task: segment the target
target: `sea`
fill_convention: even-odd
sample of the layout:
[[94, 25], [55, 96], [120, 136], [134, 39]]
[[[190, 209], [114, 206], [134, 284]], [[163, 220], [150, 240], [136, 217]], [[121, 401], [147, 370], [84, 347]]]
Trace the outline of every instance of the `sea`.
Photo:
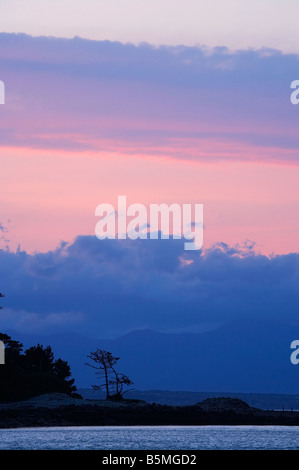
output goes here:
[[60, 427], [0, 429], [0, 450], [164, 450], [295, 450], [299, 450], [299, 426], [132, 426], [128, 427], [112, 426], [92, 426], [87, 427]]

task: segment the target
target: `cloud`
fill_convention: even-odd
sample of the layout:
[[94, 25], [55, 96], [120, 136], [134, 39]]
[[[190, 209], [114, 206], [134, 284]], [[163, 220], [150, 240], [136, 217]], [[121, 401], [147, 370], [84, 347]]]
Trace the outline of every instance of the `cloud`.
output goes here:
[[297, 164], [298, 159], [298, 108], [290, 103], [290, 82], [297, 78], [299, 56], [266, 49], [230, 52], [225, 48], [208, 49], [203, 47], [134, 45], [107, 41], [92, 41], [79, 38], [65, 39], [46, 37], [35, 38], [22, 34], [2, 34], [0, 38], [1, 79], [5, 82], [7, 93], [6, 105], [1, 108], [1, 121], [0, 136], [2, 146], [8, 146], [97, 152], [102, 151], [123, 154], [150, 155], [200, 161], [236, 160], [274, 162]]
[[12, 328], [22, 331], [77, 331], [95, 337], [114, 337], [135, 329], [149, 328], [161, 331], [195, 331], [207, 325], [230, 322], [240, 318], [247, 319], [297, 321], [299, 258], [298, 253], [269, 257], [258, 254], [249, 242], [243, 246], [230, 247], [222, 243], [204, 252], [184, 252], [183, 240], [109, 240], [101, 241], [91, 236], [79, 236], [71, 244], [63, 243], [55, 250], [44, 253], [29, 254], [23, 251], [13, 252], [0, 250], [0, 264], [1, 290], [5, 295], [1, 317], [1, 328]]
[[261, 1], [255, 0], [210, 0], [207, 4], [206, 0], [164, 0], [163, 2], [156, 0], [149, 2], [137, 0], [100, 0], [71, 1], [43, 0], [42, 6], [40, 0], [32, 0], [26, 3], [22, 0], [1, 0], [1, 31], [22, 31], [35, 36], [39, 35], [71, 37], [78, 35], [92, 39], [110, 39], [138, 43], [143, 40], [156, 44], [192, 44], [202, 43], [210, 45], [226, 45], [232, 49], [267, 46], [283, 48], [288, 51], [292, 50], [298, 52], [297, 35], [297, 20], [299, 9], [296, 0]]
[[8, 246], [10, 240], [8, 237], [9, 229], [8, 227], [11, 222], [9, 221], [11, 220], [7, 220], [7, 222], [5, 222], [5, 224], [0, 221], [0, 246]]

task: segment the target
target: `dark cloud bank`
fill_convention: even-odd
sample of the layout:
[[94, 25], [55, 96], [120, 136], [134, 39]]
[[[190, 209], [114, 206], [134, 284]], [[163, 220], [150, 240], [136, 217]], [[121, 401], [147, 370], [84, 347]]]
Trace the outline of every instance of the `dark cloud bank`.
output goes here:
[[297, 307], [299, 299], [298, 283], [299, 279], [299, 254], [295, 253], [271, 257], [256, 254], [250, 245], [232, 248], [221, 244], [205, 252], [184, 252], [183, 240], [110, 240], [100, 241], [94, 236], [79, 236], [71, 244], [63, 243], [56, 250], [45, 253], [29, 254], [20, 250], [16, 253], [0, 250], [0, 267], [1, 291], [7, 295], [2, 303], [5, 308], [1, 315], [1, 326], [23, 332], [39, 333], [66, 331], [80, 332], [95, 338], [116, 337], [133, 330], [148, 328], [163, 332], [199, 331], [226, 323], [247, 320], [283, 321], [296, 324], [298, 317]]
[[26, 348], [34, 344], [51, 345], [56, 355], [68, 360], [78, 387], [89, 387], [96, 382], [94, 371], [85, 366], [87, 355], [98, 347], [108, 350], [121, 358], [121, 369], [133, 379], [136, 389], [146, 389], [294, 393], [298, 387], [298, 368], [290, 363], [290, 343], [298, 337], [298, 307], [299, 253], [269, 257], [256, 254], [252, 245], [232, 248], [222, 244], [206, 252], [183, 252], [183, 240], [101, 241], [91, 236], [80, 236], [71, 244], [62, 243], [56, 250], [32, 255], [20, 250], [16, 253], [0, 250], [0, 268], [1, 290], [7, 296], [2, 300], [1, 329], [22, 342]]

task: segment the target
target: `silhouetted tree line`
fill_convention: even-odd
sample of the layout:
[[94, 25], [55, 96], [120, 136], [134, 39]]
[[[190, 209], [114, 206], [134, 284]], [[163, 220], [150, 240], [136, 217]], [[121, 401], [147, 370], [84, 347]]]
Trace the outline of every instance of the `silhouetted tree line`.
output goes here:
[[[80, 397], [76, 393], [76, 388], [74, 384], [74, 380], [71, 376], [71, 372], [69, 364], [65, 361], [59, 358], [55, 360], [54, 355], [50, 346], [44, 347], [39, 344], [23, 351], [23, 345], [21, 342], [14, 340], [6, 334], [0, 333], [0, 340], [5, 344], [5, 364], [0, 366], [0, 402], [22, 400], [46, 393], [58, 392]], [[0, 292], [0, 299], [5, 296]]]
[[[50, 346], [44, 348], [43, 345], [37, 344], [24, 351], [22, 343], [13, 339], [6, 334], [0, 333], [0, 340], [5, 344], [5, 364], [0, 366], [0, 402], [16, 401], [30, 398], [41, 394], [57, 392], [64, 393], [75, 397], [82, 398], [76, 391], [69, 364], [65, 361], [59, 358], [55, 360], [53, 352]], [[97, 385], [93, 385], [93, 389], [98, 390], [105, 389], [107, 399], [122, 400], [124, 394], [133, 383], [128, 376], [116, 370], [116, 366], [120, 358], [112, 355], [109, 351], [98, 349], [94, 352], [91, 352], [87, 357], [91, 359], [91, 363], [85, 363], [90, 367], [94, 368], [101, 383]], [[0, 298], [5, 297], [0, 292]]]
[[55, 360], [54, 355], [50, 346], [44, 347], [39, 344], [31, 347], [23, 352], [23, 345], [18, 341], [12, 340], [10, 336], [0, 333], [0, 340], [5, 344], [5, 365], [0, 366], [0, 401], [4, 402], [9, 401], [23, 400], [31, 397], [46, 393], [59, 392], [74, 396], [77, 396], [73, 378], [71, 378], [71, 372], [69, 364], [60, 358]]

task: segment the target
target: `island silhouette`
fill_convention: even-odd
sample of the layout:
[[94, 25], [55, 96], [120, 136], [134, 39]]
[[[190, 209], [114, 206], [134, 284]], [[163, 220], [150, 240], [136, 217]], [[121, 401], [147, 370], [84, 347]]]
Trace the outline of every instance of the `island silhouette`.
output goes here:
[[93, 367], [99, 380], [97, 384], [93, 386], [94, 390], [106, 390], [105, 399], [93, 399], [83, 398], [77, 391], [74, 378], [72, 378], [69, 364], [61, 358], [56, 359], [50, 346], [38, 344], [23, 351], [23, 345], [6, 334], [0, 334], [0, 339], [5, 345], [5, 364], [0, 366], [0, 428], [9, 428], [43, 426], [96, 426], [167, 425], [295, 425], [299, 425], [299, 411], [288, 411], [264, 410], [250, 406], [245, 401], [235, 397], [212, 397], [191, 405], [178, 406], [149, 403], [144, 400], [125, 398], [125, 389], [134, 383], [127, 376], [117, 370], [118, 357], [114, 356], [108, 351], [98, 349], [87, 356], [90, 361], [87, 365]]

